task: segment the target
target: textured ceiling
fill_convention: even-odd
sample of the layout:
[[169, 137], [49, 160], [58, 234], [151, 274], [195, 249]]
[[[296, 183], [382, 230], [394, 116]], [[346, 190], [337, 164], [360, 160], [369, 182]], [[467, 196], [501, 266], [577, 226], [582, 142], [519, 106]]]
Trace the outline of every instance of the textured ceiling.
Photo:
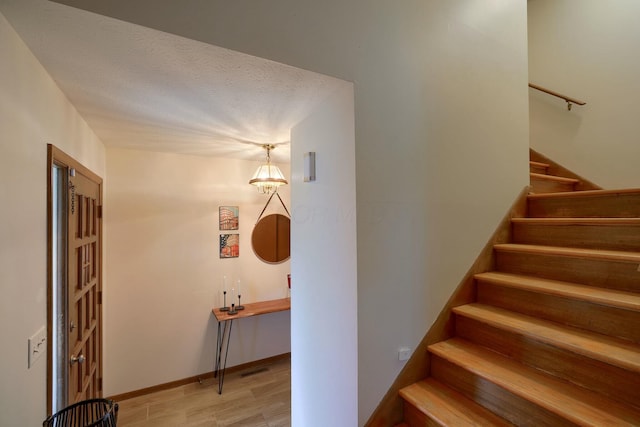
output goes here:
[[97, 135], [107, 146], [178, 153], [260, 160], [265, 153], [257, 144], [269, 143], [284, 144], [271, 154], [275, 162], [289, 161], [289, 130], [301, 120], [340, 83], [336, 79], [121, 21], [44, 0], [0, 0], [0, 10]]

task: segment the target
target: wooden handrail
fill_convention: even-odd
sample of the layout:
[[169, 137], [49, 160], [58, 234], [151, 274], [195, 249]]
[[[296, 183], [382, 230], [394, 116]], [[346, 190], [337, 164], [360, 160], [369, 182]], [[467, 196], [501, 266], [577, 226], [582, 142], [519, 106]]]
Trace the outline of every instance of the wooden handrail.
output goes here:
[[586, 104], [586, 102], [578, 100], [548, 89], [542, 87], [529, 82], [529, 87], [543, 92], [562, 99], [566, 101], [568, 110], [571, 110], [572, 105], [574, 104], [582, 106]]

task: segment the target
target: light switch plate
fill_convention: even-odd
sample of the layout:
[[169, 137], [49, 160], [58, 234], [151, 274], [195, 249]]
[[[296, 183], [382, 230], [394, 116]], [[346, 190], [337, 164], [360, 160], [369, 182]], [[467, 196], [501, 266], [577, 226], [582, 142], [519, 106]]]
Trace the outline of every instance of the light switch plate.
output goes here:
[[46, 353], [47, 347], [47, 335], [45, 326], [42, 326], [37, 332], [28, 339], [28, 368], [31, 368], [34, 364], [42, 355]]

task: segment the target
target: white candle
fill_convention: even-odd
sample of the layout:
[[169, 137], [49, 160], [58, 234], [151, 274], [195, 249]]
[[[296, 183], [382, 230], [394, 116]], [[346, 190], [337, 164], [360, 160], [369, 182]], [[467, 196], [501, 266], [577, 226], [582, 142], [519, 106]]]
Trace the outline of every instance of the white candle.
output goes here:
[[226, 292], [226, 283], [227, 279], [226, 276], [227, 275], [223, 276], [223, 292]]
[[238, 295], [241, 295], [241, 286], [240, 288], [241, 282], [239, 278], [237, 281], [237, 289]]

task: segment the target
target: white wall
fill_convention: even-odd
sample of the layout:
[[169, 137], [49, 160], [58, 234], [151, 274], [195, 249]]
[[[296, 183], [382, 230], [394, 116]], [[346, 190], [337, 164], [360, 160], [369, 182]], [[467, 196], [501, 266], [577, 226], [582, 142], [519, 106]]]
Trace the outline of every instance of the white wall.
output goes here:
[[46, 416], [46, 355], [40, 358], [31, 369], [27, 369], [27, 339], [42, 326], [46, 325], [47, 279], [46, 181], [47, 143], [52, 143], [104, 178], [105, 158], [103, 146], [7, 22], [4, 16], [0, 14], [0, 182], [0, 283], [2, 295], [0, 299], [0, 339], [2, 350], [0, 369], [0, 426], [32, 426], [41, 425]]
[[574, 106], [571, 111], [567, 111], [564, 101], [530, 90], [531, 144], [533, 148], [604, 188], [624, 188], [640, 186], [640, 169], [637, 165], [640, 149], [637, 125], [640, 109], [637, 99], [640, 94], [640, 50], [640, 26], [636, 23], [640, 12], [640, 2], [633, 0], [530, 0], [528, 4], [529, 18], [529, 70], [531, 82], [587, 102], [585, 106]]
[[[110, 148], [107, 152], [107, 174], [109, 185], [105, 194], [105, 225], [108, 231], [105, 253], [105, 268], [109, 289], [105, 306], [105, 395], [113, 395], [198, 375], [213, 370], [217, 324], [211, 312], [212, 307], [221, 306], [222, 276], [227, 275], [229, 292], [233, 282], [241, 279], [242, 303], [287, 297], [287, 275], [290, 271], [290, 261], [268, 265], [257, 258], [251, 247], [251, 232], [268, 198], [247, 183], [261, 162], [118, 149]], [[290, 352], [290, 312], [282, 312], [234, 322], [227, 367]], [[240, 254], [238, 258], [220, 259], [219, 254], [219, 234], [240, 233]], [[219, 231], [218, 206], [239, 206], [239, 231]], [[277, 199], [273, 199], [264, 215], [272, 213], [286, 213]], [[279, 192], [290, 210], [289, 186], [283, 186]], [[288, 165], [279, 164], [284, 173], [288, 176]]]
[[[310, 116], [292, 129], [292, 197], [293, 201], [292, 246], [292, 424], [301, 426], [330, 425], [357, 425], [358, 349], [357, 336], [357, 277], [355, 172], [353, 168], [355, 157], [353, 87], [345, 82], [343, 87], [313, 111]], [[303, 161], [305, 152], [315, 152], [317, 181], [303, 183]]]
[[[416, 346], [517, 195], [528, 182], [527, 168], [528, 152], [527, 29], [525, 0], [412, 0], [400, 2], [341, 1], [301, 2], [296, 0], [183, 2], [144, 0], [132, 4], [126, 1], [64, 0], [70, 4], [173, 33], [354, 82], [355, 111], [357, 206], [358, 299], [347, 312], [358, 312], [358, 424], [364, 423], [401, 369], [396, 350], [403, 345]], [[342, 352], [340, 334], [333, 345], [316, 348], [315, 337], [305, 337], [307, 351]], [[322, 324], [330, 314], [345, 317], [345, 313], [312, 312], [306, 321]], [[335, 376], [334, 390], [350, 389], [352, 378]], [[332, 359], [332, 363], [317, 368], [329, 374], [342, 371], [341, 361]], [[293, 364], [303, 363], [293, 351]], [[313, 395], [314, 383], [303, 386]], [[322, 418], [308, 425], [325, 425]], [[327, 328], [323, 333], [329, 336], [335, 332]], [[345, 361], [355, 356], [344, 353]]]

